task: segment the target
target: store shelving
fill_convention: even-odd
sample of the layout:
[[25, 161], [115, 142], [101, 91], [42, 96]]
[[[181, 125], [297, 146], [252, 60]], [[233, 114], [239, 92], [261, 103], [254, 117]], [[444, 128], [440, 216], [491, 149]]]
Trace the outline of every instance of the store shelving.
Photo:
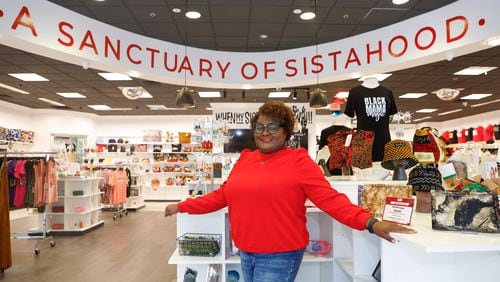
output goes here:
[[[47, 206], [47, 226], [51, 235], [78, 235], [86, 233], [105, 224], [100, 217], [100, 212], [101, 208], [99, 202], [99, 198], [102, 193], [98, 189], [99, 178], [95, 177], [82, 178], [78, 177], [69, 177], [58, 179], [58, 201]], [[76, 190], [78, 195], [73, 194]], [[59, 206], [59, 211], [56, 210]]]

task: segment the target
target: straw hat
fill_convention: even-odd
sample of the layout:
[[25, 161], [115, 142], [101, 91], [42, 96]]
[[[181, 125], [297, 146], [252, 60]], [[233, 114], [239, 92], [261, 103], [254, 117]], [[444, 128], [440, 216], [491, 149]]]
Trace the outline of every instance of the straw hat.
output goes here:
[[393, 161], [398, 160], [406, 160], [407, 162], [404, 168], [407, 169], [416, 165], [418, 161], [412, 152], [412, 147], [410, 142], [403, 140], [397, 139], [389, 142], [385, 145], [384, 150], [384, 156], [383, 160], [381, 164], [385, 169], [391, 170], [395, 169]]

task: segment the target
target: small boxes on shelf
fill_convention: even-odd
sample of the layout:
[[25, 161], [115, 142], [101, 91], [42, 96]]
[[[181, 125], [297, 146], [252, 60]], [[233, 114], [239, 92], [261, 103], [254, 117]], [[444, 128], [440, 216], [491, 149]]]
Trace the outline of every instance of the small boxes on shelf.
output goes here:
[[222, 234], [193, 233], [186, 233], [177, 238], [177, 242], [179, 253], [179, 255], [192, 256], [215, 256], [219, 253], [221, 244]]

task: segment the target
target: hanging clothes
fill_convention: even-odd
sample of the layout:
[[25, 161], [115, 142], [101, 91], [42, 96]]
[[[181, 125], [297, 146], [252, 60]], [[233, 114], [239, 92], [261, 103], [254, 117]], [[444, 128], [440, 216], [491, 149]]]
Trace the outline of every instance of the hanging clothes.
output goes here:
[[0, 166], [0, 270], [4, 270], [12, 266], [11, 246], [10, 229], [9, 200], [9, 187], [8, 180], [7, 163], [7, 159], [5, 155], [2, 162]]
[[26, 176], [25, 165], [26, 161], [24, 160], [19, 160], [16, 162], [14, 176], [16, 182], [15, 191], [14, 201], [13, 205], [16, 207], [22, 207], [24, 206], [26, 187]]
[[43, 200], [44, 204], [49, 204], [54, 203], [58, 201], [57, 176], [57, 163], [53, 160], [51, 160], [46, 163], [45, 167], [45, 171], [43, 185]]
[[41, 207], [45, 204], [43, 202], [44, 182], [44, 178], [46, 170], [45, 167], [45, 161], [43, 160], [39, 160], [39, 161], [35, 163], [34, 168], [35, 179], [34, 186], [33, 191], [34, 189], [34, 198], [33, 207]]

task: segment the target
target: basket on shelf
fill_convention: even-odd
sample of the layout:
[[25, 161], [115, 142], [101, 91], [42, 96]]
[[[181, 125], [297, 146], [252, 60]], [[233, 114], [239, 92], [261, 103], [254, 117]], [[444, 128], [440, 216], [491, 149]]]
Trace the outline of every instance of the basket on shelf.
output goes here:
[[179, 255], [190, 256], [214, 256], [218, 254], [220, 250], [222, 235], [220, 234], [194, 233], [186, 233], [177, 238], [177, 244], [179, 252]]

